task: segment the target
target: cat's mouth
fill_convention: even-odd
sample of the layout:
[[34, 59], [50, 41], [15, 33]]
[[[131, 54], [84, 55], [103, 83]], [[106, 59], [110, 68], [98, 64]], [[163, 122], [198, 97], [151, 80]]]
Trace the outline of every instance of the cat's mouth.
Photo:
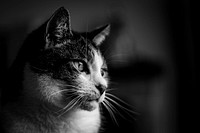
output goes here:
[[105, 91], [102, 95], [94, 93], [95, 94], [89, 94], [88, 97], [87, 95], [85, 99], [87, 100], [83, 101], [80, 107], [80, 108], [84, 110], [91, 111], [95, 109], [99, 106], [99, 102], [100, 104], [104, 99], [105, 95]]
[[99, 103], [103, 102], [103, 101], [105, 97], [105, 90], [102, 94], [94, 93], [93, 93], [86, 95], [86, 102], [91, 102], [95, 101]]

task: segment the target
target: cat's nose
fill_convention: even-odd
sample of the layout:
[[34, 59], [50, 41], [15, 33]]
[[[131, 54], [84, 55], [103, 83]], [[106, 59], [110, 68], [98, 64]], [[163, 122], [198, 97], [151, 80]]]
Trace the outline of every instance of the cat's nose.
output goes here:
[[104, 93], [107, 87], [103, 85], [99, 84], [101, 85], [96, 85], [96, 87], [99, 91], [101, 95]]

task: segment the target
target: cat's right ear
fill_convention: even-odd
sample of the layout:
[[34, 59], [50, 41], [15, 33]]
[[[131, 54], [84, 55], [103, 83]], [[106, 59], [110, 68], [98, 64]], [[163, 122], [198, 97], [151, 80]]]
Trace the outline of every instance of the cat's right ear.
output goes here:
[[47, 23], [46, 28], [46, 32], [45, 36], [46, 42], [45, 48], [59, 47], [67, 43], [67, 42], [72, 35], [71, 28], [70, 20], [70, 16], [68, 10], [67, 10], [63, 7], [62, 7], [55, 11], [55, 12], [50, 18]]

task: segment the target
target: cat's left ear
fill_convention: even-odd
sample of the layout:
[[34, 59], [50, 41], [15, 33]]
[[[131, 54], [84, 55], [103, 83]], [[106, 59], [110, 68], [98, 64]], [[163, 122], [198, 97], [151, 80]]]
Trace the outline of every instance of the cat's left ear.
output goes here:
[[70, 20], [70, 16], [68, 10], [67, 10], [63, 7], [62, 7], [55, 11], [55, 12], [50, 18], [47, 23], [46, 28], [46, 35], [45, 33], [46, 44], [45, 48], [58, 47], [63, 45], [66, 44], [69, 39], [72, 35], [71, 28]]
[[100, 46], [103, 41], [105, 40], [106, 36], [108, 36], [110, 32], [110, 25], [109, 24], [104, 26], [103, 26], [99, 28], [98, 28], [91, 32], [92, 37], [92, 41], [94, 42], [96, 46]]

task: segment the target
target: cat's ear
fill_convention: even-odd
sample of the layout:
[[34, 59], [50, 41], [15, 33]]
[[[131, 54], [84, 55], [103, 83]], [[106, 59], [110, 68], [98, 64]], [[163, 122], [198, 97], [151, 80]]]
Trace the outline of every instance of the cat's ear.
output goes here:
[[92, 40], [95, 44], [97, 46], [98, 46], [105, 40], [106, 36], [108, 36], [110, 32], [110, 25], [107, 25], [103, 26], [99, 28], [98, 28], [91, 32]]
[[63, 7], [62, 7], [55, 11], [55, 12], [50, 18], [47, 23], [46, 28], [46, 35], [45, 33], [46, 44], [45, 48], [56, 47], [62, 46], [62, 45], [66, 44], [68, 39], [72, 36], [70, 20], [70, 16], [68, 10], [67, 10]]

